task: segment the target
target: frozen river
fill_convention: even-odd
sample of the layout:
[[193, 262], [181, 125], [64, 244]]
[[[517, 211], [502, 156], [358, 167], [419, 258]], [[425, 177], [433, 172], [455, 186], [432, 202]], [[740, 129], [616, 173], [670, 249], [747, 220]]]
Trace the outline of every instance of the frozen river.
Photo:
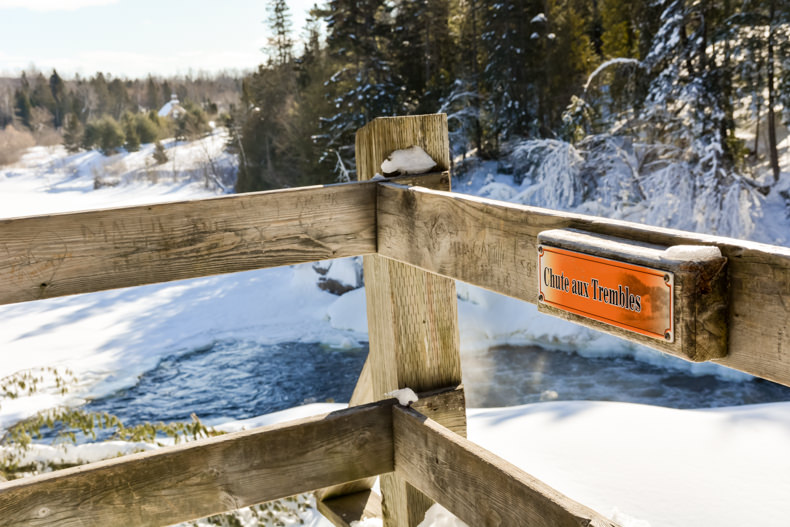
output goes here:
[[[348, 402], [367, 353], [367, 347], [348, 350], [331, 349], [317, 344], [293, 343], [263, 345], [249, 341], [222, 341], [188, 353], [162, 359], [155, 368], [143, 374], [136, 385], [90, 403], [87, 409], [114, 413], [130, 424], [146, 421], [166, 421], [189, 420], [192, 412], [208, 423], [247, 418], [314, 402]], [[501, 346], [462, 356], [468, 407], [498, 407], [553, 400], [586, 400], [630, 402], [676, 408], [707, 408], [790, 400], [790, 389], [763, 380], [735, 381], [711, 375], [695, 376], [684, 371], [657, 366], [628, 357], [585, 357], [574, 352], [552, 351], [530, 346]]]

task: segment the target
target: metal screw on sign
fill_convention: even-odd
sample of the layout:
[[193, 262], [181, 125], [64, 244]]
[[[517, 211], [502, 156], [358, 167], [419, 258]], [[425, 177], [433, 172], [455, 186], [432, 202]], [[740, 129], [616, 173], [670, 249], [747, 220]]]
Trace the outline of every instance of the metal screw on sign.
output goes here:
[[670, 340], [671, 338], [671, 334], [668, 330], [664, 335], [665, 340]]
[[542, 293], [540, 294], [539, 294], [538, 298], [539, 302], [543, 302], [544, 301], [544, 297]]
[[667, 274], [665, 274], [663, 278], [666, 283], [669, 283], [670, 279], [670, 276]]
[[543, 253], [544, 251], [542, 246], [538, 246], [537, 250], [539, 255], [543, 255]]

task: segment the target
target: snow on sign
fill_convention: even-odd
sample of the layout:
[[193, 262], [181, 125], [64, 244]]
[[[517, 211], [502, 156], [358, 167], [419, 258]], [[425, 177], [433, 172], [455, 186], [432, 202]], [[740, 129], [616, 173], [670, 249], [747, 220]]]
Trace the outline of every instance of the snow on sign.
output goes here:
[[673, 313], [673, 299], [674, 277], [673, 273], [542, 244], [538, 248], [539, 270], [539, 303], [640, 334], [669, 342], [674, 342]]

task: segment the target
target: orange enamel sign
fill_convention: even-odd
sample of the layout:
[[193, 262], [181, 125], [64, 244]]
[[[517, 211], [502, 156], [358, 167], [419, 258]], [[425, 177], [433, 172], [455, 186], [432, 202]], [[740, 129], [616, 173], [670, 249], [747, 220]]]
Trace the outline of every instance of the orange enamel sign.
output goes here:
[[674, 278], [672, 273], [590, 255], [574, 251], [541, 245], [538, 249], [539, 263], [539, 302], [555, 308], [641, 334], [670, 342], [674, 341], [673, 312], [673, 298]]

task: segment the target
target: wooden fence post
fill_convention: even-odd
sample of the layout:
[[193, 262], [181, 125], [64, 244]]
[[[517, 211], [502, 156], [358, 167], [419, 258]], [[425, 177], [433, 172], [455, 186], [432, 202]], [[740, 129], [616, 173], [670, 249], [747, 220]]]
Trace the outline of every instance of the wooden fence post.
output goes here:
[[[366, 288], [370, 351], [368, 356], [372, 394], [375, 400], [386, 398], [385, 393], [408, 386], [417, 392], [461, 384], [461, 371], [456, 291], [454, 281], [378, 255], [364, 256], [364, 271]], [[367, 124], [356, 134], [356, 155], [358, 180], [368, 180], [381, 170], [381, 164], [394, 150], [420, 146], [437, 162], [436, 170], [448, 170], [450, 165], [449, 144], [446, 115], [438, 115], [379, 118]], [[382, 507], [384, 526], [415, 526], [421, 522], [431, 500], [393, 474], [381, 476]]]

